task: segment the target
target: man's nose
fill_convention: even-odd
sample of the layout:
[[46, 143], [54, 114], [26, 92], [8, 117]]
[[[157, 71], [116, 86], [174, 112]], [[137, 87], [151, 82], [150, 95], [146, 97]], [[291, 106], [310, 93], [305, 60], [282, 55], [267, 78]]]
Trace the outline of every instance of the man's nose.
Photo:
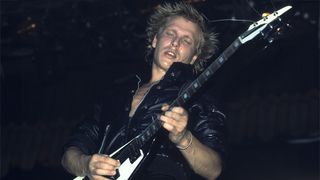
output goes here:
[[172, 38], [171, 45], [171, 46], [176, 47], [180, 46], [179, 45], [179, 39], [178, 38], [174, 38], [173, 40]]

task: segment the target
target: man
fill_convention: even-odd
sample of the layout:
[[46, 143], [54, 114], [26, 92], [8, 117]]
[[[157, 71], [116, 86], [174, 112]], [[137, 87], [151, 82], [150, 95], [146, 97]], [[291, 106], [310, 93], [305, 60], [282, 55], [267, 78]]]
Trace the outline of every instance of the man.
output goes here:
[[[209, 31], [204, 24], [204, 18], [190, 5], [181, 2], [173, 4], [165, 4], [159, 7], [149, 20], [149, 25], [147, 29], [148, 41], [148, 54], [152, 56], [151, 77], [149, 81], [138, 88], [131, 99], [130, 108], [126, 113], [116, 113], [123, 114], [130, 120], [121, 121], [126, 128], [125, 137], [133, 137], [143, 130], [150, 119], [146, 119], [146, 114], [151, 113], [150, 107], [155, 107], [160, 104], [162, 115], [158, 117], [163, 123], [163, 127], [168, 133], [162, 133], [159, 138], [158, 148], [152, 154], [146, 165], [137, 175], [136, 179], [194, 179], [195, 174], [207, 179], [216, 179], [221, 172], [222, 168], [221, 154], [223, 153], [222, 135], [224, 115], [216, 110], [214, 106], [203, 97], [193, 101], [184, 107], [169, 107], [166, 97], [173, 91], [178, 93], [181, 87], [167, 82], [164, 76], [174, 62], [192, 65], [197, 73], [201, 70], [204, 62], [212, 56], [215, 50], [216, 41], [215, 34]], [[62, 160], [62, 164], [67, 171], [78, 176], [87, 176], [91, 179], [102, 180], [116, 174], [116, 170], [120, 165], [120, 161], [105, 155], [97, 154], [104, 129], [110, 120], [101, 119], [88, 122], [80, 125], [67, 145]]]

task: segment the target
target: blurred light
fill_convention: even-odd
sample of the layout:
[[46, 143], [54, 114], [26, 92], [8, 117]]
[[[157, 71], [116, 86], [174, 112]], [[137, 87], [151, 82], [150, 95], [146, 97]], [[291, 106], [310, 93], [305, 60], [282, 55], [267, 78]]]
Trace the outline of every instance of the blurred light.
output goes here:
[[267, 12], [263, 12], [265, 13], [262, 13], [262, 17], [265, 17], [271, 14]]
[[23, 33], [35, 31], [35, 30], [37, 26], [37, 24], [33, 22], [34, 23], [29, 24], [22, 28], [17, 31], [18, 34], [22, 34]]
[[86, 22], [86, 24], [85, 24], [88, 29], [91, 28], [91, 23], [90, 22]]
[[249, 6], [253, 8], [255, 6], [255, 2], [253, 1], [248, 1], [246, 2], [250, 5]]

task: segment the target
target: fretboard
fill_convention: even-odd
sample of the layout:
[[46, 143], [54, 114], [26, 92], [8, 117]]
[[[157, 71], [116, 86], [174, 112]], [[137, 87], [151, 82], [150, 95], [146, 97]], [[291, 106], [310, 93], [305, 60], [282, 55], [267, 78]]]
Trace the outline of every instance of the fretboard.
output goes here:
[[170, 107], [178, 106], [182, 106], [191, 98], [193, 94], [197, 92], [221, 66], [225, 63], [234, 52], [240, 47], [241, 43], [239, 39], [237, 38], [229, 47], [225, 49], [223, 53], [213, 62], [191, 83], [188, 87], [184, 90], [180, 94], [170, 105]]

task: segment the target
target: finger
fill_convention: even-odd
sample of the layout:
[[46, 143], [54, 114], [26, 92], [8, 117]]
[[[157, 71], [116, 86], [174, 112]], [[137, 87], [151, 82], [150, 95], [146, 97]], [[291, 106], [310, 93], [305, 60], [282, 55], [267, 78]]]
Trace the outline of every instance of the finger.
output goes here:
[[164, 128], [168, 131], [174, 133], [175, 131], [175, 127], [172, 125], [168, 123], [164, 123], [163, 125], [163, 129]]
[[163, 111], [167, 111], [169, 109], [169, 105], [165, 103], [165, 105], [164, 103], [161, 109]]
[[106, 156], [105, 162], [113, 166], [118, 167], [120, 166], [120, 161], [112, 158], [108, 156]]
[[93, 156], [92, 154], [91, 160], [94, 161], [98, 161], [104, 158], [104, 155], [98, 154], [94, 154]]
[[164, 115], [170, 118], [171, 118], [176, 121], [181, 122], [185, 121], [187, 118], [186, 116], [181, 114], [170, 111], [167, 111]]
[[107, 155], [102, 155], [98, 154], [96, 157], [96, 162], [100, 161], [101, 162], [109, 164], [116, 167], [120, 166], [120, 161], [112, 158]]
[[102, 176], [97, 175], [93, 175], [89, 178], [93, 180], [108, 180], [110, 179]]
[[104, 162], [99, 161], [101, 162], [96, 162], [93, 166], [93, 168], [98, 169], [112, 170], [116, 170], [118, 167], [119, 166], [115, 166]]
[[183, 115], [187, 115], [187, 112], [184, 108], [180, 107], [174, 107], [170, 110], [173, 112]]
[[114, 174], [116, 169], [119, 167], [120, 163], [118, 160], [115, 160], [106, 155], [104, 155], [96, 154], [92, 156], [92, 158], [89, 163], [89, 169], [91, 173], [91, 174], [104, 175], [112, 175]]
[[185, 127], [185, 125], [183, 125], [187, 123], [184, 123], [180, 125], [178, 122], [172, 119], [165, 116], [162, 116], [161, 120], [165, 123], [163, 123], [163, 128], [164, 128], [170, 132], [171, 133], [176, 134], [183, 130]]
[[112, 176], [116, 174], [116, 170], [112, 170], [100, 169], [94, 169], [92, 172], [93, 175], [106, 176]]
[[165, 123], [169, 124], [173, 126], [176, 126], [177, 125], [177, 121], [170, 117], [163, 115], [161, 115], [160, 117], [160, 121], [161, 120]]

